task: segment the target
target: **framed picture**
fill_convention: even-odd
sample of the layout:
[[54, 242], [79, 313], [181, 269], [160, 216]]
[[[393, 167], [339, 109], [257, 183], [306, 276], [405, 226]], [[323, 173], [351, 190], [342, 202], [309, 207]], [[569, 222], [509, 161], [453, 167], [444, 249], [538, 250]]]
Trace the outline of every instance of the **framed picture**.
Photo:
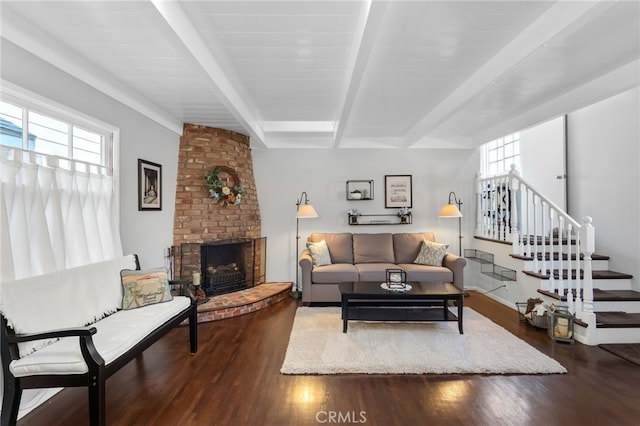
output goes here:
[[162, 184], [161, 165], [140, 159], [138, 159], [138, 210], [162, 210]]
[[412, 175], [385, 175], [385, 208], [400, 208], [405, 207], [412, 208]]

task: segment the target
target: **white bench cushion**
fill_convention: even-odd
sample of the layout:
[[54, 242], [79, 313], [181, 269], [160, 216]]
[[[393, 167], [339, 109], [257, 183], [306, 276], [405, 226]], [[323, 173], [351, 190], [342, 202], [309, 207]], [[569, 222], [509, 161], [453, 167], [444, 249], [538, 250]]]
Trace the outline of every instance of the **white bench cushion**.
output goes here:
[[[97, 329], [97, 333], [93, 337], [93, 342], [99, 354], [104, 358], [106, 366], [139, 342], [146, 336], [190, 305], [190, 298], [182, 296], [176, 296], [170, 301], [130, 310], [121, 310], [91, 325]], [[31, 354], [14, 361], [10, 365], [10, 371], [16, 378], [31, 375], [60, 374], [82, 374], [87, 372], [88, 368], [81, 354], [78, 337], [67, 337], [38, 350]]]

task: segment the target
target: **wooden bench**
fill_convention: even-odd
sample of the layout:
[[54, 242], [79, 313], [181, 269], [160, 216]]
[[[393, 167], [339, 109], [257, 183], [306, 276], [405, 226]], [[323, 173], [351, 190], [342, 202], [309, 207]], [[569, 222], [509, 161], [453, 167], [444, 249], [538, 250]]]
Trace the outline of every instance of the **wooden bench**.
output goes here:
[[88, 390], [90, 421], [91, 425], [104, 425], [106, 421], [105, 404], [106, 380], [168, 332], [188, 318], [189, 328], [190, 353], [195, 354], [197, 350], [197, 305], [185, 284], [180, 295], [169, 296], [169, 300], [131, 309], [122, 309], [123, 290], [120, 274], [122, 270], [140, 270], [137, 255], [130, 255], [117, 259], [16, 281], [1, 283], [2, 298], [0, 302], [1, 322], [1, 351], [4, 386], [1, 420], [2, 426], [15, 425], [23, 389], [87, 386]]

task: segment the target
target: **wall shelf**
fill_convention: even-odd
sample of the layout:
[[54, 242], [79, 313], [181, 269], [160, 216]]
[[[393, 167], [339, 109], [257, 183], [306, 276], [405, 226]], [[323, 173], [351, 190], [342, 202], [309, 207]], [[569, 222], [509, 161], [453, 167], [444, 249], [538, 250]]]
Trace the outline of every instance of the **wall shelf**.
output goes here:
[[[347, 180], [346, 183], [346, 199], [349, 201], [359, 201], [374, 200], [374, 184], [373, 180]], [[353, 192], [357, 190], [361, 192], [355, 193]]]
[[511, 269], [500, 266], [495, 264], [483, 263], [481, 266], [481, 273], [485, 275], [489, 276], [499, 281], [516, 281], [516, 271]]
[[477, 262], [483, 264], [489, 263], [490, 264], [494, 264], [494, 255], [490, 253], [479, 250], [473, 249], [464, 249], [464, 257], [472, 261]]
[[464, 249], [464, 257], [470, 260], [481, 264], [481, 273], [500, 281], [516, 281], [516, 271], [496, 264], [494, 262], [494, 254], [475, 249]]
[[364, 214], [356, 215], [348, 214], [348, 223], [355, 226], [360, 225], [406, 225], [412, 223], [412, 214], [410, 213], [402, 217], [395, 214]]

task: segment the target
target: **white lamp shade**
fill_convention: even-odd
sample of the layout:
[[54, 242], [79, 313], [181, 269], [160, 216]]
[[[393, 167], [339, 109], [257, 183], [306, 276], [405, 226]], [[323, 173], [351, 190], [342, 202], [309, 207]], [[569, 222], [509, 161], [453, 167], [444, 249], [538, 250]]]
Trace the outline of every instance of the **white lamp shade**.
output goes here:
[[296, 216], [298, 218], [317, 218], [318, 214], [315, 209], [311, 204], [301, 204], [298, 209]]
[[439, 215], [439, 217], [450, 218], [458, 218], [463, 216], [457, 206], [453, 204], [445, 204], [441, 209]]

